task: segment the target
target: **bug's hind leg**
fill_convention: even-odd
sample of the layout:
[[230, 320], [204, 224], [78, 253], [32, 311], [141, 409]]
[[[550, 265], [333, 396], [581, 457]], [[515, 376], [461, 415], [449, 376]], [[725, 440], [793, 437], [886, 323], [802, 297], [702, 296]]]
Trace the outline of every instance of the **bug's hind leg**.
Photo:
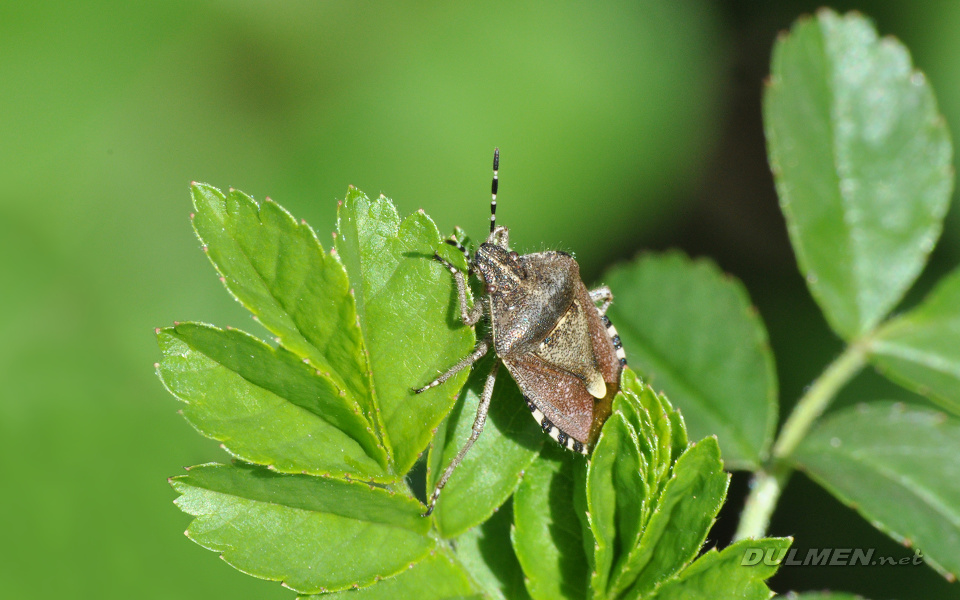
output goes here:
[[598, 308], [600, 315], [605, 315], [610, 305], [612, 304], [613, 298], [612, 292], [608, 286], [603, 286], [589, 292], [591, 300], [595, 303], [602, 300], [602, 304]]
[[478, 407], [476, 416], [469, 439], [467, 441], [450, 464], [444, 471], [436, 485], [427, 505], [427, 510], [422, 516], [429, 516], [433, 511], [439, 496], [443, 488], [456, 468], [462, 461], [467, 453], [483, 430], [489, 409], [497, 373], [500, 364], [498, 360], [494, 365], [485, 383]]
[[491, 338], [486, 338], [479, 343], [471, 354], [463, 358], [455, 365], [436, 379], [423, 387], [418, 389], [413, 389], [414, 393], [418, 394], [441, 384], [462, 370], [472, 365], [488, 352], [491, 342]]

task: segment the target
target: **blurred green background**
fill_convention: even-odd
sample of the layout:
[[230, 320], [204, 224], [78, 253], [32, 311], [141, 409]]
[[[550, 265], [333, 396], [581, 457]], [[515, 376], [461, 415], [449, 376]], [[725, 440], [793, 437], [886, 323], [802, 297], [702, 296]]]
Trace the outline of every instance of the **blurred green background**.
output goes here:
[[[840, 349], [798, 276], [765, 162], [759, 99], [775, 35], [817, 3], [684, 0], [676, 2], [535, 3], [207, 2], [0, 2], [0, 450], [0, 598], [293, 598], [287, 589], [242, 575], [181, 535], [189, 519], [175, 508], [166, 479], [184, 466], [227, 457], [176, 414], [178, 407], [152, 373], [158, 354], [152, 328], [178, 320], [202, 320], [263, 333], [223, 290], [190, 228], [188, 183], [197, 180], [271, 197], [314, 226], [328, 245], [337, 204], [349, 184], [394, 198], [402, 214], [424, 208], [445, 232], [458, 225], [481, 237], [487, 220], [491, 149], [502, 147], [500, 217], [521, 252], [554, 247], [576, 252], [588, 280], [600, 279], [603, 267], [645, 248], [679, 247], [694, 255], [708, 255], [746, 282], [771, 332], [785, 404], [789, 405]], [[960, 2], [835, 2], [837, 10], [858, 9], [874, 18], [881, 32], [902, 38], [931, 80], [953, 131], [960, 130]], [[772, 534], [795, 534], [797, 547], [877, 547], [877, 555], [910, 555], [798, 474], [774, 518]], [[960, 598], [960, 590], [925, 567], [787, 567], [771, 583], [777, 591], [839, 587], [873, 598]], [[960, 219], [953, 210], [945, 237], [919, 287], [920, 292], [959, 259]], [[843, 402], [910, 396], [868, 372], [844, 393]], [[738, 474], [713, 541], [726, 545], [735, 523], [748, 479]]]

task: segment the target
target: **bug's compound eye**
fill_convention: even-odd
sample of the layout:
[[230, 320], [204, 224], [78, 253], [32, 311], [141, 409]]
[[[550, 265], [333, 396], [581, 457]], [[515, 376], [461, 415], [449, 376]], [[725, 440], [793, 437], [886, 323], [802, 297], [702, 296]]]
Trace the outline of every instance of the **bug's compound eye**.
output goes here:
[[497, 290], [496, 286], [495, 286], [491, 284], [487, 284], [486, 287], [486, 293], [491, 294], [495, 293]]

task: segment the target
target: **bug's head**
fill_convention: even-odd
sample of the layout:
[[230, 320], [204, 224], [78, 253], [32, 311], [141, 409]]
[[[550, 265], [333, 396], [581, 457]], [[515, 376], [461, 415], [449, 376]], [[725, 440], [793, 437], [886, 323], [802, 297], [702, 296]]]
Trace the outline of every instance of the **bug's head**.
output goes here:
[[527, 275], [518, 254], [497, 243], [487, 241], [478, 248], [474, 258], [474, 269], [481, 275], [489, 291], [505, 291], [517, 286]]

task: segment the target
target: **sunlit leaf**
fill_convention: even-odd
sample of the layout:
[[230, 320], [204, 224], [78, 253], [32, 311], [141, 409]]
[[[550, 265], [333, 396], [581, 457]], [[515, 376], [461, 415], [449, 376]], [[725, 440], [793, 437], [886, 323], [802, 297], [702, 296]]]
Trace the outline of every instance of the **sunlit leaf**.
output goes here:
[[835, 331], [849, 341], [871, 330], [898, 302], [917, 277], [939, 236], [953, 186], [950, 137], [925, 76], [913, 69], [908, 51], [897, 40], [879, 37], [869, 21], [855, 12], [844, 16], [823, 9], [814, 18], [802, 19], [774, 47], [771, 77], [764, 98], [764, 119], [770, 161], [794, 250], [809, 288]]
[[716, 438], [706, 438], [688, 449], [678, 460], [640, 540], [639, 544], [623, 561], [622, 573], [614, 583], [614, 591], [619, 593], [629, 588], [632, 597], [641, 597], [654, 589], [660, 583], [681, 570], [697, 556], [726, 496], [729, 477], [724, 471]]
[[513, 545], [527, 579], [527, 589], [534, 600], [554, 600], [562, 598], [581, 599], [585, 597], [589, 580], [589, 568], [583, 545], [583, 534], [574, 503], [575, 486], [574, 475], [575, 461], [583, 461], [572, 453], [552, 444], [547, 444], [538, 459], [527, 469], [513, 500], [514, 514]]
[[297, 600], [394, 600], [406, 598], [415, 598], [419, 600], [482, 600], [482, 596], [475, 594], [475, 590], [466, 571], [448, 552], [438, 550], [396, 575], [366, 587], [341, 591], [315, 596], [300, 596]]
[[246, 461], [269, 466], [281, 472], [345, 475], [377, 479], [389, 478], [386, 468], [386, 454], [356, 405], [346, 400], [331, 380], [319, 374], [297, 356], [283, 349], [273, 349], [257, 339], [236, 330], [227, 331], [204, 325], [185, 323], [158, 331], [158, 338], [164, 357], [158, 367], [158, 373], [168, 390], [185, 403], [182, 413], [202, 433], [222, 442], [227, 450]]
[[349, 275], [372, 372], [378, 411], [385, 428], [385, 436], [394, 451], [393, 459], [396, 472], [406, 473], [428, 444], [434, 430], [451, 408], [469, 372], [463, 371], [441, 385], [417, 395], [412, 390], [428, 383], [473, 349], [474, 331], [460, 322], [454, 282], [449, 272], [432, 257], [441, 240], [435, 224], [422, 212], [414, 213], [401, 221], [392, 203], [383, 197], [373, 200], [351, 187], [340, 209], [336, 247]]
[[217, 465], [210, 464], [191, 468], [188, 474], [173, 478], [170, 483], [181, 496], [175, 501], [181, 510], [195, 517], [186, 534], [202, 546], [218, 552], [231, 565], [254, 576], [279, 581], [299, 592], [315, 593], [368, 585], [401, 572], [422, 559], [436, 546], [434, 540], [428, 536], [429, 521], [420, 517], [421, 505], [414, 499], [366, 484], [329, 478], [277, 474], [260, 467]]
[[368, 367], [363, 353], [362, 342], [346, 272], [336, 258], [324, 252], [312, 229], [305, 224], [298, 224], [290, 214], [275, 203], [268, 200], [259, 205], [249, 196], [234, 190], [226, 196], [214, 187], [195, 183], [191, 188], [195, 211], [193, 224], [209, 258], [221, 275], [226, 287], [287, 349], [304, 358], [344, 390], [347, 398], [361, 409], [375, 428], [379, 427], [373, 405]]
[[[768, 564], [761, 560], [758, 564], [748, 565], [743, 563], [746, 552], [757, 551], [782, 558], [791, 543], [790, 538], [768, 538], [760, 540], [743, 540], [720, 551], [713, 549], [700, 557], [678, 577], [667, 582], [654, 593], [648, 596], [641, 596], [646, 600], [674, 600], [709, 599], [768, 600], [773, 594], [764, 582], [778, 570], [778, 564]], [[628, 595], [625, 600], [639, 600], [640, 596]]]

